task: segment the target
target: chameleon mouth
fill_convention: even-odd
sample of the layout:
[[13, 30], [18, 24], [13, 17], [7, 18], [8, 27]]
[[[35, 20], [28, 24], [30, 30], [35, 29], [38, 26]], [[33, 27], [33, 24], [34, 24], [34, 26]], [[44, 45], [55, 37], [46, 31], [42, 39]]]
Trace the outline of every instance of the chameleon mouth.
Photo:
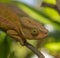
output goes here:
[[49, 34], [45, 34], [43, 38], [46, 38], [48, 35]]
[[42, 35], [38, 35], [37, 38], [39, 40], [47, 37], [49, 35], [47, 34], [40, 34]]
[[46, 29], [45, 28], [44, 32], [40, 32], [40, 33], [37, 37], [38, 41], [40, 39], [46, 38], [48, 35], [48, 30]]

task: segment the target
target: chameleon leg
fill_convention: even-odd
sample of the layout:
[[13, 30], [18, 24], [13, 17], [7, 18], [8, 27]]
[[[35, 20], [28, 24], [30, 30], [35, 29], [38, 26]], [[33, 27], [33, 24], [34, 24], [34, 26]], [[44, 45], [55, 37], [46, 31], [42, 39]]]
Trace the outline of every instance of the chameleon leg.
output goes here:
[[16, 31], [12, 30], [8, 30], [7, 33], [7, 34], [16, 40], [21, 43], [21, 45], [25, 46], [34, 52], [38, 57], [39, 58], [45, 58], [42, 54], [42, 53], [37, 50], [34, 46], [30, 44], [24, 39], [22, 41], [22, 39], [19, 35], [18, 37], [18, 33]]
[[20, 44], [24, 46], [24, 40], [22, 40], [22, 39], [18, 34], [16, 31], [12, 30], [8, 30], [7, 33], [9, 36], [13, 38], [19, 42], [20, 42]]

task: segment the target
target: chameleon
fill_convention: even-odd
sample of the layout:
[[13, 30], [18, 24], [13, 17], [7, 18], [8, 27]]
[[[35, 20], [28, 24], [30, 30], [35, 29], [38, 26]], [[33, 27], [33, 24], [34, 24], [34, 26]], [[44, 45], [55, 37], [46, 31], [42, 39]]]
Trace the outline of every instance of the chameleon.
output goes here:
[[48, 31], [42, 24], [35, 20], [30, 17], [22, 11], [17, 7], [15, 6], [17, 5], [8, 4], [4, 3], [0, 3], [0, 30], [4, 31], [5, 33], [14, 39], [20, 42], [22, 46], [23, 45], [24, 45], [26, 40], [28, 39], [29, 40], [41, 40], [47, 36], [48, 35]]

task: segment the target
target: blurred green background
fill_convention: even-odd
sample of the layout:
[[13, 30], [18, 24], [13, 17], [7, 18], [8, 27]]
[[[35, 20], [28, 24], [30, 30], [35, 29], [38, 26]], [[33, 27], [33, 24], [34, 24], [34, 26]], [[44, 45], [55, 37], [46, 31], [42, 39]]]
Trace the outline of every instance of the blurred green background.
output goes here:
[[[43, 2], [46, 3], [56, 5], [56, 0], [15, 0], [15, 2], [14, 2], [11, 0], [0, 0], [0, 2], [9, 3], [13, 3], [14, 5], [14, 3], [22, 10], [29, 16], [43, 24], [44, 24], [44, 26], [48, 29], [49, 33], [48, 37], [44, 39], [40, 40], [28, 40], [29, 44], [30, 43], [43, 53], [43, 54], [46, 58], [50, 58], [48, 57], [53, 58], [60, 58], [60, 14], [59, 14], [57, 10], [56, 12], [56, 9], [49, 7], [43, 7], [41, 6]], [[0, 31], [0, 58], [37, 58], [37, 56], [35, 56], [33, 52], [24, 46], [22, 46], [19, 44], [20, 43], [13, 40], [13, 39], [6, 35], [7, 34], [2, 31]], [[49, 55], [49, 57], [46, 56]], [[17, 2], [18, 1], [20, 2]]]

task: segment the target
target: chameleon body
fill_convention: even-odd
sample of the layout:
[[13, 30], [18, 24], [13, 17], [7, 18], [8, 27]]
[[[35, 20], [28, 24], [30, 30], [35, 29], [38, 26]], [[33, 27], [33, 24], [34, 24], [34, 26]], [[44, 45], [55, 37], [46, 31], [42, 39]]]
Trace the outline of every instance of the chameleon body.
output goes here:
[[27, 47], [33, 51], [39, 58], [43, 58], [45, 57], [41, 54], [43, 53], [41, 53], [34, 47], [26, 41], [26, 39], [35, 40], [41, 40], [41, 39], [46, 37], [48, 32], [47, 30], [43, 25], [29, 17], [28, 15], [21, 10], [15, 5], [11, 4], [0, 3], [0, 30], [4, 31], [5, 33], [14, 39], [20, 42], [22, 46], [23, 45]]
[[[20, 9], [12, 5], [8, 4], [0, 3], [0, 29], [8, 34], [8, 35], [16, 40], [20, 41], [22, 43], [24, 40], [29, 39], [34, 40], [32, 39], [37, 40], [39, 40], [46, 37], [47, 35], [47, 31], [48, 33], [47, 29], [38, 22], [34, 20], [28, 16], [23, 12], [20, 10], [20, 13], [19, 10], [17, 9]], [[18, 16], [21, 15], [23, 16]]]

